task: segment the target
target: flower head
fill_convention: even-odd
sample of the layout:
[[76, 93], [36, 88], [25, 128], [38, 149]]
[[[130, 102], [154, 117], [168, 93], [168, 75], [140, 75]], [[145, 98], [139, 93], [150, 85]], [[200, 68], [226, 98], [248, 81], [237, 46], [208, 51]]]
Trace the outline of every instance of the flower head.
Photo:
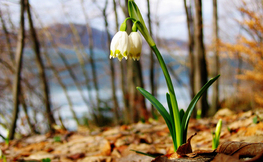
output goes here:
[[130, 49], [129, 53], [129, 57], [130, 57], [134, 60], [139, 60], [140, 58], [142, 46], [142, 39], [139, 33], [137, 32], [131, 32], [129, 36]]
[[128, 35], [126, 31], [120, 31], [116, 33], [113, 38], [110, 45], [110, 58], [114, 58], [116, 57], [121, 61], [123, 57], [126, 59], [128, 58], [128, 56], [130, 48]]

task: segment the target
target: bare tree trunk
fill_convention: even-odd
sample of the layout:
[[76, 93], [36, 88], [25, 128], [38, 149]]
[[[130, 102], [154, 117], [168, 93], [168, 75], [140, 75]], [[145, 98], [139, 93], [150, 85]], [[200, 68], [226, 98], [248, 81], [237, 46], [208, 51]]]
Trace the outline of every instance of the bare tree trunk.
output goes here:
[[[115, 75], [115, 71], [113, 59], [108, 60], [110, 61], [111, 77], [111, 81], [112, 93], [114, 109], [115, 119], [114, 118], [115, 124], [119, 124], [120, 120], [119, 122], [120, 115], [119, 113], [120, 111], [119, 106], [116, 94], [116, 85], [115, 80], [116, 76]], [[108, 3], [108, 0], [106, 0], [105, 5], [103, 10], [103, 14], [104, 20], [107, 36], [107, 41], [108, 49], [109, 49], [110, 47], [111, 38], [110, 35], [108, 27], [108, 22], [106, 12], [107, 7]], [[110, 54], [110, 51], [108, 50], [108, 51]]]
[[[120, 75], [120, 81], [122, 93], [122, 97], [124, 108], [124, 123], [126, 124], [131, 123], [131, 120], [129, 116], [130, 112], [129, 107], [128, 97], [129, 97], [127, 92], [127, 88], [125, 87], [126, 83], [125, 78], [126, 78], [125, 71], [124, 73], [125, 69], [125, 68], [127, 64], [127, 62], [122, 61], [119, 63], [121, 72]], [[117, 12], [116, 6], [116, 2], [117, 1], [113, 0], [114, 7], [115, 19], [116, 32], [119, 31], [118, 17]], [[124, 9], [123, 11], [125, 11], [124, 13], [126, 16], [126, 12]], [[123, 9], [123, 7], [121, 8]], [[124, 8], [125, 10], [125, 6]]]
[[[90, 105], [91, 109], [97, 108], [95, 109], [97, 110], [90, 110], [93, 112], [93, 116], [97, 123], [99, 122], [94, 112], [96, 111], [100, 113], [99, 107], [100, 103], [99, 94], [99, 89], [98, 89], [96, 73], [95, 68], [95, 63], [94, 65], [93, 60], [91, 57], [92, 73], [94, 82], [94, 86], [95, 88], [97, 105], [95, 106], [96, 105], [92, 102], [91, 93], [91, 88], [89, 82], [88, 73], [86, 69], [85, 70], [84, 59], [83, 57], [88, 55], [85, 52], [85, 50], [78, 32], [73, 23], [69, 22], [72, 33], [74, 36], [73, 40], [74, 49], [76, 53], [77, 57], [81, 67], [84, 78], [85, 76], [85, 81], [89, 96], [90, 102], [91, 103]], [[79, 45], [81, 50], [79, 50], [78, 44]], [[69, 15], [66, 15], [66, 17], [69, 17]], [[63, 6], [63, 11], [65, 12]], [[87, 101], [86, 98], [85, 101]], [[95, 75], [95, 79], [94, 77]], [[88, 104], [87, 105], [88, 107]]]
[[[132, 121], [133, 122], [137, 122], [141, 119], [147, 120], [149, 117], [149, 115], [146, 107], [145, 98], [137, 91], [136, 87], [144, 87], [143, 83], [142, 70], [140, 61], [134, 61], [130, 59], [128, 60], [127, 69], [127, 76], [128, 80], [127, 84], [130, 86], [128, 86], [129, 98], [129, 108]], [[127, 21], [127, 29], [128, 35], [131, 31], [131, 28], [132, 26], [130, 21]], [[126, 16], [129, 17], [127, 8], [128, 10], [127, 0], [126, 3]]]
[[[37, 133], [34, 128], [34, 127], [30, 121], [30, 119], [28, 113], [28, 108], [25, 101], [24, 95], [21, 93], [19, 97], [19, 101], [21, 102], [23, 110], [25, 114], [25, 117], [29, 127], [31, 133]], [[23, 92], [23, 89], [21, 85], [21, 92]]]
[[66, 97], [70, 111], [71, 111], [73, 118], [77, 124], [78, 125], [80, 125], [80, 123], [75, 112], [73, 108], [73, 103], [68, 93], [67, 87], [66, 86], [63, 82], [60, 76], [58, 71], [52, 63], [52, 62], [47, 53], [46, 51], [44, 55], [45, 56], [45, 60], [46, 59], [48, 64], [49, 64], [50, 69], [53, 71], [54, 75], [56, 78], [59, 84], [62, 88]]
[[66, 130], [66, 128], [63, 122], [60, 112], [58, 113], [58, 117], [61, 127], [62, 130]]
[[[213, 77], [219, 74], [219, 65], [218, 48], [218, 22], [217, 5], [217, 0], [213, 0], [213, 53], [214, 51], [213, 62], [212, 75]], [[212, 103], [209, 112], [208, 116], [212, 116], [215, 114], [219, 107], [219, 83], [217, 80], [212, 86]]]
[[[197, 94], [205, 83], [207, 82], [207, 77], [208, 77], [207, 73], [207, 69], [206, 62], [204, 45], [203, 40], [203, 29], [202, 10], [202, 0], [195, 0], [195, 26], [194, 45], [194, 50], [195, 48], [194, 55], [194, 62], [195, 67], [194, 82], [195, 94]], [[202, 116], [205, 116], [208, 110], [207, 96], [207, 92], [205, 92], [196, 106], [197, 110], [201, 110], [202, 112]]]
[[[88, 108], [91, 104], [92, 105], [91, 101], [89, 102], [86, 98], [83, 93], [83, 89], [82, 89], [80, 84], [78, 83], [77, 78], [70, 66], [67, 60], [64, 55], [60, 52], [59, 52], [58, 48], [49, 31], [44, 28], [44, 26], [40, 20], [38, 19], [39, 21], [39, 25], [40, 23], [42, 27], [47, 38], [50, 42], [53, 48], [58, 55], [59, 57], [62, 61], [65, 67], [68, 71], [72, 79], [80, 94], [82, 99]], [[74, 115], [75, 113], [73, 109], [72, 105], [71, 107], [72, 102], [68, 94], [66, 88], [64, 91], [69, 104], [70, 110], [72, 106], [72, 108], [73, 119], [74, 117], [76, 121], [77, 117], [78, 116]], [[48, 58], [50, 61], [51, 64], [53, 62], [47, 57], [46, 58], [49, 63]], [[61, 81], [63, 84], [63, 86], [61, 83], [62, 89], [65, 86], [64, 83]], [[88, 91], [89, 97], [91, 96], [90, 91]], [[39, 18], [38, 17], [36, 13], [35, 14], [37, 18]], [[59, 71], [56, 71], [56, 73], [59, 73]], [[57, 80], [60, 82], [61, 79]], [[55, 74], [55, 70], [53, 71]], [[92, 112], [94, 111], [92, 110], [91, 110]], [[53, 68], [55, 69], [55, 67]], [[94, 116], [94, 113], [93, 114]]]
[[2, 28], [4, 32], [6, 41], [7, 45], [6, 43], [9, 55], [10, 58], [13, 64], [15, 64], [14, 52], [13, 54], [11, 44], [9, 33], [6, 27], [5, 23], [3, 19], [1, 9], [0, 12], [0, 17], [2, 25]]
[[190, 65], [189, 70], [189, 75], [190, 89], [190, 94], [191, 98], [193, 98], [195, 94], [194, 93], [194, 68], [195, 70], [194, 61], [194, 27], [192, 14], [191, 1], [190, 2], [189, 6], [187, 6], [186, 0], [184, 0], [184, 6], [186, 14], [187, 21], [188, 33], [188, 45], [189, 61]]
[[[154, 67], [155, 64], [154, 55], [150, 47], [150, 79], [149, 77], [150, 81], [151, 93], [153, 96], [156, 96], [156, 89], [154, 73], [155, 70]], [[147, 7], [148, 11], [147, 15], [148, 21], [148, 25], [150, 34], [152, 37], [152, 33], [151, 16], [150, 4], [149, 0], [147, 0]], [[152, 117], [155, 117], [157, 112], [153, 105], [151, 103], [151, 111]]]
[[18, 39], [16, 53], [16, 63], [14, 80], [13, 85], [13, 109], [11, 125], [10, 125], [8, 138], [11, 140], [14, 139], [15, 130], [16, 128], [16, 124], [18, 116], [19, 108], [19, 98], [21, 82], [21, 75], [22, 63], [22, 59], [24, 44], [24, 39], [25, 35], [24, 30], [24, 16], [25, 6], [25, 2], [26, 1], [22, 0], [20, 2], [20, 27], [18, 35]]
[[[90, 102], [92, 103], [92, 108], [97, 108], [98, 110], [99, 104], [99, 98], [98, 87], [95, 87], [96, 93], [96, 99], [97, 103], [96, 107], [93, 106], [95, 106], [92, 100], [90, 92], [91, 92], [91, 87], [89, 83], [88, 71], [85, 69], [85, 65], [84, 62], [85, 62], [83, 58], [84, 54], [82, 53], [84, 50], [84, 48], [81, 42], [81, 40], [77, 30], [74, 25], [75, 24], [70, 23], [70, 27], [75, 38], [73, 38], [72, 42], [73, 40], [74, 49], [76, 53], [79, 63], [81, 67], [82, 72], [85, 79], [86, 86], [89, 93]], [[78, 43], [81, 46], [82, 52], [79, 50]]]
[[[63, 62], [63, 63], [68, 71], [71, 78], [73, 79], [74, 83], [78, 90], [80, 94], [82, 99], [86, 105], [88, 108], [90, 104], [90, 103], [86, 98], [83, 93], [81, 86], [78, 82], [77, 78], [70, 66], [70, 65], [65, 57], [62, 53], [58, 52], [58, 55]], [[99, 124], [99, 121], [96, 114], [94, 109], [91, 108], [92, 113], [93, 117], [97, 124], [98, 122]]]
[[[97, 103], [99, 106], [99, 101], [98, 84], [97, 78], [96, 67], [94, 61], [94, 53], [93, 49], [94, 45], [93, 38], [93, 34], [91, 26], [89, 24], [89, 19], [87, 13], [86, 14], [84, 6], [84, 2], [85, 1], [81, 0], [81, 4], [84, 17], [85, 17], [85, 21], [88, 35], [89, 48], [90, 56], [90, 61], [92, 72], [92, 74], [94, 85], [96, 92], [96, 97]], [[90, 97], [90, 101], [92, 105], [92, 107], [94, 107], [94, 103], [92, 102], [91, 95], [89, 95]]]
[[40, 47], [36, 32], [35, 31], [34, 26], [31, 15], [29, 2], [30, 1], [26, 0], [28, 19], [30, 28], [30, 32], [32, 40], [33, 45], [33, 49], [35, 53], [36, 57], [37, 65], [40, 77], [41, 83], [42, 84], [41, 86], [43, 89], [45, 106], [46, 112], [46, 116], [48, 120], [48, 124], [51, 132], [55, 131], [54, 130], [53, 125], [55, 125], [56, 124], [51, 108], [50, 96], [49, 91], [48, 83], [45, 72], [43, 60], [42, 60], [40, 51]]
[[[3, 30], [5, 35], [7, 46], [8, 53], [10, 57], [11, 61], [13, 65], [14, 68], [16, 63], [15, 64], [14, 54], [12, 50], [10, 39], [9, 32], [8, 32], [4, 21], [2, 17], [1, 10], [0, 13], [0, 17], [2, 25]], [[22, 105], [25, 115], [26, 119], [30, 129], [31, 133], [35, 132], [35, 131], [32, 124], [31, 124], [27, 111], [27, 106], [23, 95], [23, 91], [21, 87], [20, 93], [21, 91], [19, 99]], [[9, 68], [12, 73], [14, 74], [14, 69], [10, 66]]]

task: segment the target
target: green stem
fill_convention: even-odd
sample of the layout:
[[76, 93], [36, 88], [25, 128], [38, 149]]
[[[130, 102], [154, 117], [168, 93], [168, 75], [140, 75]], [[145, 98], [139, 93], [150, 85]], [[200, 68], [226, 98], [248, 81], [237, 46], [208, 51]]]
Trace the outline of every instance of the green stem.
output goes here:
[[161, 67], [166, 80], [167, 85], [171, 100], [171, 105], [173, 110], [174, 122], [176, 134], [176, 140], [177, 146], [174, 146], [175, 150], [176, 151], [178, 147], [182, 145], [182, 140], [181, 135], [182, 137], [181, 130], [181, 121], [179, 113], [179, 111], [175, 94], [173, 86], [171, 79], [171, 78], [168, 71], [165, 63], [156, 45], [152, 46], [151, 47], [151, 48], [154, 52], [158, 60]]

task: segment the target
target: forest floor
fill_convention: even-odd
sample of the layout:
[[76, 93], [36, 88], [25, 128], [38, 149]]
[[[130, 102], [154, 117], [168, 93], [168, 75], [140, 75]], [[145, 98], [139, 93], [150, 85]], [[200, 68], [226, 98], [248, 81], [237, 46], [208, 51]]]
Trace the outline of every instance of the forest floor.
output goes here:
[[[58, 130], [56, 134], [35, 135], [17, 140], [10, 141], [9, 146], [4, 143], [0, 143], [0, 148], [7, 161], [46, 161], [42, 159], [50, 159], [55, 162], [56, 161], [69, 162], [73, 161], [82, 162], [135, 162], [152, 161], [154, 158], [136, 153], [130, 150], [135, 150], [147, 153], [156, 154], [154, 155], [173, 153], [172, 139], [167, 128], [165, 123], [161, 119], [158, 121], [153, 120], [145, 123], [140, 122], [135, 124], [112, 127], [107, 127], [95, 129], [93, 131], [83, 128], [75, 132], [71, 132], [63, 130]], [[220, 118], [223, 122], [221, 134], [220, 143], [223, 143], [227, 141], [235, 141], [253, 143], [263, 143], [263, 109], [237, 113], [227, 109], [220, 109], [214, 117], [195, 120], [197, 119], [191, 119], [189, 124], [188, 133], [189, 138], [192, 134], [198, 133], [192, 138], [191, 142], [192, 150], [212, 150], [212, 131], [214, 131], [217, 123]]]

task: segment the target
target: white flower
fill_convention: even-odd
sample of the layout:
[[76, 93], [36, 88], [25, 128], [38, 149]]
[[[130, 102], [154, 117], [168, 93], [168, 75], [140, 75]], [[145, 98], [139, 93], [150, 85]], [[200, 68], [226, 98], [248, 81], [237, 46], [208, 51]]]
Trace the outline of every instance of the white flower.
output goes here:
[[142, 39], [139, 33], [137, 32], [131, 32], [129, 36], [130, 49], [129, 56], [130, 57], [134, 60], [139, 60], [140, 58], [142, 46]]
[[130, 47], [129, 43], [129, 39], [128, 35], [126, 31], [120, 31], [116, 33], [113, 38], [111, 42], [110, 49], [110, 58], [114, 58], [116, 57], [121, 61], [123, 57], [127, 60], [129, 52]]

